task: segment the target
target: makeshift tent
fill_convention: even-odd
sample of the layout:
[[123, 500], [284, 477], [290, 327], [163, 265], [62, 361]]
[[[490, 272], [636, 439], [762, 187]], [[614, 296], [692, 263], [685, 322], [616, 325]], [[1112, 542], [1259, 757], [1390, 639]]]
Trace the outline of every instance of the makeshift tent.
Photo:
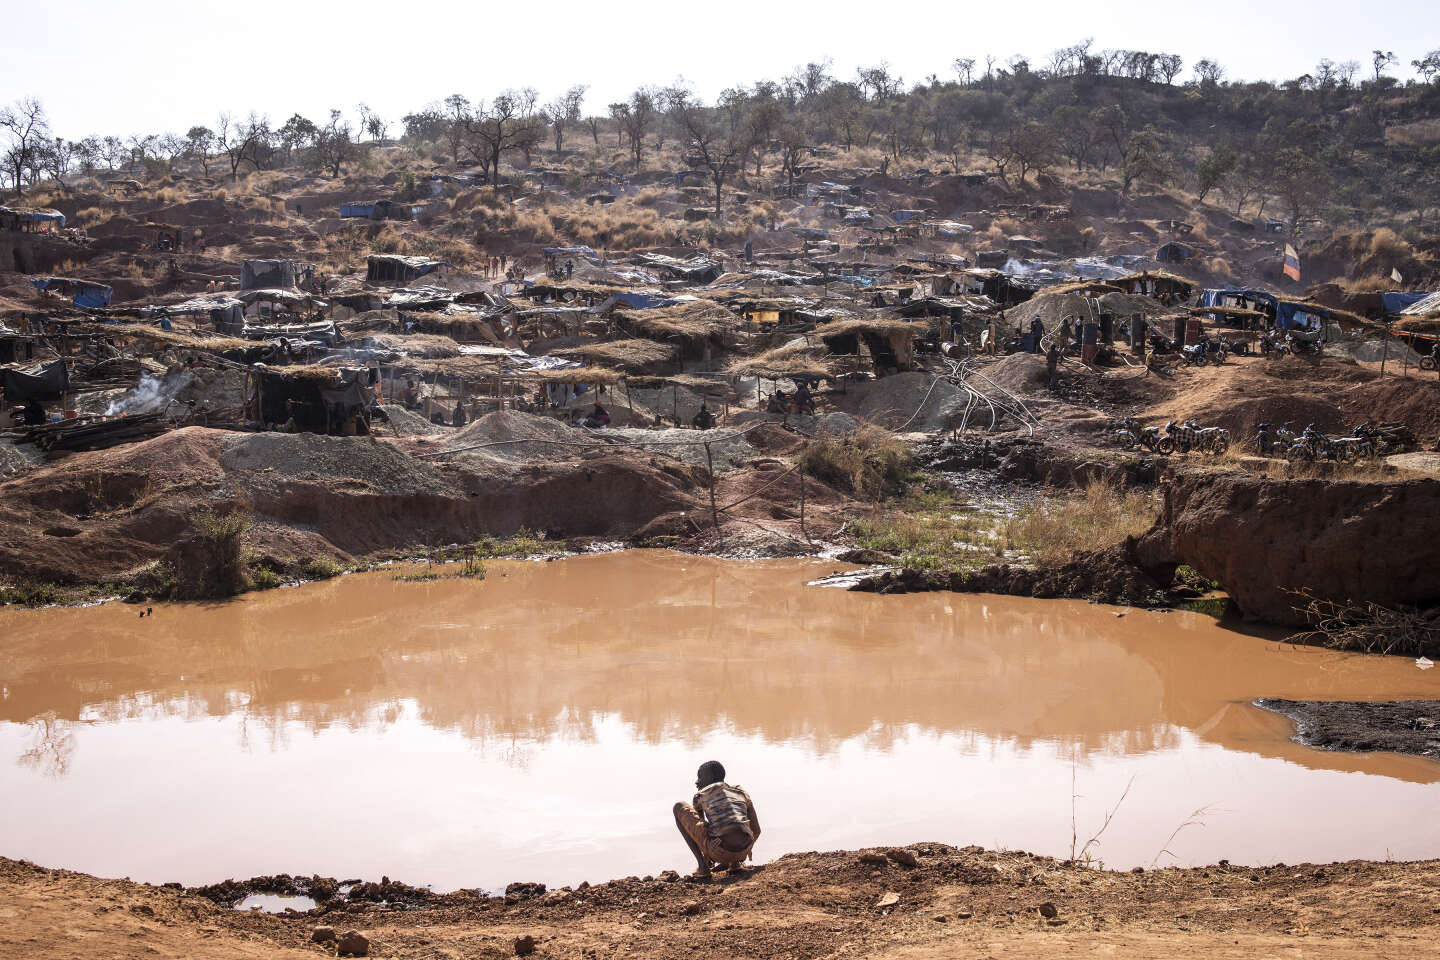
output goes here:
[[111, 287], [96, 282], [59, 277], [51, 277], [32, 280], [32, 284], [39, 290], [54, 290], [59, 293], [72, 296], [73, 305], [84, 308], [102, 308], [109, 305], [113, 291]]
[[268, 260], [247, 260], [242, 263], [241, 290], [272, 288], [288, 289], [296, 286], [296, 273], [294, 261], [286, 259], [272, 259]]
[[70, 384], [67, 367], [63, 359], [58, 359], [51, 362], [16, 368], [12, 367], [0, 368], [0, 383], [5, 399], [12, 402], [23, 402], [33, 398], [44, 401], [58, 401], [69, 391]]
[[1163, 245], [1158, 249], [1155, 259], [1159, 262], [1171, 262], [1187, 260], [1195, 256], [1195, 250], [1183, 244], [1172, 241]]
[[0, 228], [14, 231], [31, 232], [53, 232], [64, 228], [66, 224], [66, 217], [55, 209], [24, 209], [0, 206]]
[[1427, 299], [1431, 295], [1428, 291], [1380, 292], [1383, 309], [1386, 314], [1399, 314], [1415, 304]]
[[443, 262], [422, 257], [417, 257], [384, 254], [368, 256], [366, 282], [374, 284], [406, 284], [448, 265]]
[[364, 218], [378, 220], [386, 219], [397, 220], [413, 220], [420, 206], [385, 199], [369, 201], [348, 202], [338, 205], [341, 218]]
[[358, 417], [363, 423], [376, 399], [371, 380], [379, 374], [368, 370], [313, 366], [269, 368], [258, 364], [251, 368], [245, 406], [246, 418], [268, 424], [284, 425], [293, 419], [297, 430], [322, 433], [340, 433]]

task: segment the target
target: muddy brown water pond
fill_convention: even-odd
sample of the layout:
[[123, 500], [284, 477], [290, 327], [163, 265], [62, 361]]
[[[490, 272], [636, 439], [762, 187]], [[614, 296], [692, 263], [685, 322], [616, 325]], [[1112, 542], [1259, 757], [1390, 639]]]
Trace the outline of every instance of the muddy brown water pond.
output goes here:
[[132, 606], [0, 611], [0, 854], [107, 875], [190, 884], [285, 872], [494, 889], [516, 879], [566, 884], [689, 868], [669, 807], [690, 795], [695, 766], [719, 758], [755, 798], [764, 829], [758, 860], [798, 851], [932, 840], [1066, 855], [1086, 841], [1120, 805], [1090, 855], [1109, 866], [1440, 857], [1440, 764], [1413, 756], [1330, 754], [1293, 743], [1291, 721], [1249, 705], [1252, 699], [1423, 699], [1437, 696], [1437, 678], [1404, 659], [1368, 658], [1276, 643], [1197, 614], [1145, 612], [1079, 603], [937, 593], [887, 597], [806, 586], [836, 565], [814, 560], [735, 562], [636, 550], [546, 563], [491, 562], [488, 579], [399, 583], [385, 570], [208, 605], [163, 605], [143, 619]]

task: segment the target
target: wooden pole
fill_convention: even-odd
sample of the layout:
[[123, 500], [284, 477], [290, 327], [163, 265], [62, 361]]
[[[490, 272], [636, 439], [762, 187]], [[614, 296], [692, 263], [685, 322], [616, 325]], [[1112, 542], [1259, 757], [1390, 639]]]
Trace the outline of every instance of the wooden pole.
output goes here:
[[805, 512], [805, 494], [806, 490], [805, 481], [805, 472], [802, 465], [798, 472], [800, 477], [800, 504], [799, 519], [801, 531], [807, 542], [811, 539], [806, 529]]
[[1382, 352], [1382, 362], [1380, 370], [1380, 377], [1384, 376], [1386, 362], [1388, 358], [1388, 349], [1390, 336], [1388, 329], [1384, 335], [1384, 344]]
[[707, 440], [704, 444], [707, 460], [707, 468], [709, 472], [709, 497], [712, 510], [712, 521], [718, 536], [719, 530], [718, 508], [716, 503], [715, 482], [711, 444]]
[[1405, 352], [1403, 356], [1403, 362], [1402, 375], [1408, 379], [1408, 358], [1413, 349], [1413, 336], [1407, 341]]

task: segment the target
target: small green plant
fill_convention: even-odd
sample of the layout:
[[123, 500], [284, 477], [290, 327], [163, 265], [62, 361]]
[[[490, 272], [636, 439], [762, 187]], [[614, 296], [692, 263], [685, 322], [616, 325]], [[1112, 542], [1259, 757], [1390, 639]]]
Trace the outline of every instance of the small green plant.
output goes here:
[[282, 584], [282, 579], [277, 572], [263, 565], [251, 564], [249, 572], [249, 579], [252, 590], [267, 590], [277, 588]]
[[471, 547], [454, 560], [442, 560], [439, 566], [431, 559], [422, 570], [401, 572], [394, 574], [392, 579], [401, 582], [428, 582], [441, 579], [486, 579], [486, 569], [484, 560], [476, 548]]
[[21, 580], [0, 587], [0, 605], [18, 604], [30, 607], [38, 607], [51, 605], [63, 602], [64, 598], [63, 594], [55, 585], [26, 580]]
[[332, 578], [344, 572], [343, 568], [337, 563], [328, 557], [310, 557], [299, 564], [298, 571], [301, 578], [308, 580], [323, 580]]

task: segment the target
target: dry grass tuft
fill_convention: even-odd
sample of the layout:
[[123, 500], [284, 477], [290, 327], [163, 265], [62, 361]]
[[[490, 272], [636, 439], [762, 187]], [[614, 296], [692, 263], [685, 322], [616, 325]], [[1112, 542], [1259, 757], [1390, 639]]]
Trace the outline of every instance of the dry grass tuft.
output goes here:
[[1387, 227], [1381, 227], [1372, 234], [1369, 245], [1368, 256], [1372, 259], [1383, 259], [1389, 261], [1407, 260], [1413, 257], [1414, 251], [1413, 247], [1391, 229]]
[[913, 455], [908, 446], [890, 432], [874, 426], [864, 426], [848, 437], [825, 436], [807, 446], [797, 459], [804, 472], [830, 485], [864, 499], [877, 500], [899, 488], [913, 467]]
[[1108, 548], [1123, 541], [1128, 536], [1138, 535], [1152, 527], [1158, 512], [1151, 493], [1135, 490], [1123, 490], [1115, 484], [1103, 481], [1091, 481], [1079, 495], [1045, 498], [1026, 508], [1005, 523], [1003, 534], [1009, 546], [1042, 565], [1059, 565], [1069, 561], [1076, 551]]

